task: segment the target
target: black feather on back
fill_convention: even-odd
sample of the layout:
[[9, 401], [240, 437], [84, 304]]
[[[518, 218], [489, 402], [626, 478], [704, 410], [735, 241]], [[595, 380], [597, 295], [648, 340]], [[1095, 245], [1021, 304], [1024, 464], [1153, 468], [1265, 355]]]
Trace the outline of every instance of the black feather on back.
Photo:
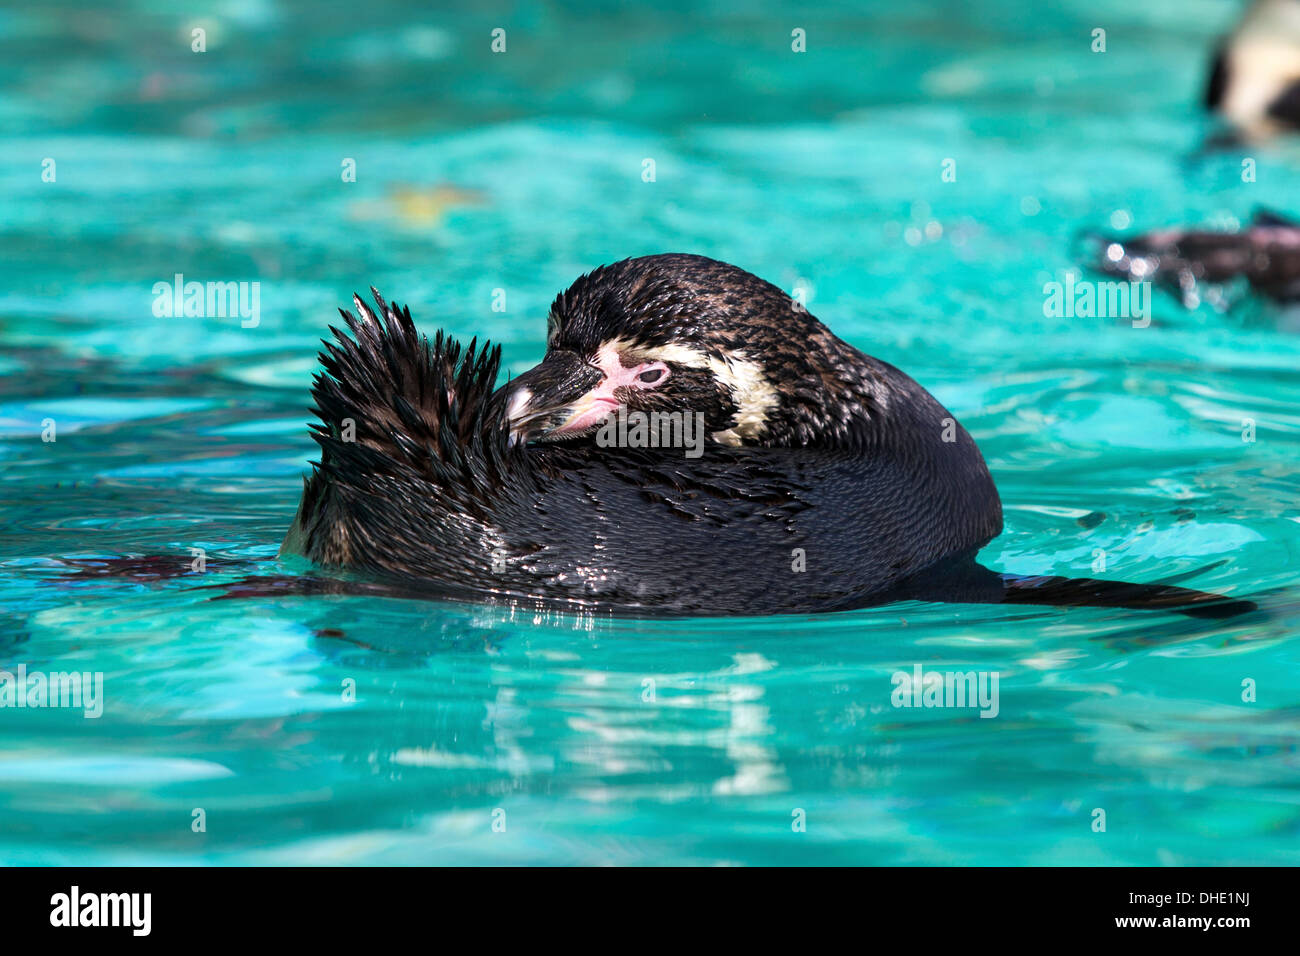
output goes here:
[[408, 308], [389, 307], [377, 290], [371, 290], [380, 311], [374, 312], [358, 297], [353, 297], [360, 318], [340, 309], [352, 337], [331, 326], [336, 342], [327, 342], [320, 357], [324, 371], [314, 377], [313, 394], [321, 424], [312, 426], [328, 458], [348, 456], [350, 442], [341, 441], [342, 422], [350, 419], [355, 425], [355, 443], [384, 452], [395, 459], [442, 468], [461, 468], [477, 458], [499, 468], [509, 435], [498, 407], [490, 401], [500, 361], [500, 348], [486, 345], [479, 351], [475, 338], [463, 352], [459, 343], [438, 332], [431, 343], [416, 331]]
[[398, 505], [416, 489], [433, 494], [443, 508], [483, 513], [487, 497], [502, 486], [509, 456], [508, 430], [500, 404], [492, 399], [501, 348], [462, 346], [439, 331], [431, 342], [417, 332], [408, 309], [392, 306], [372, 287], [377, 312], [355, 295], [356, 315], [340, 309], [350, 335], [331, 325], [335, 341], [325, 341], [320, 358], [323, 370], [313, 378], [314, 412], [320, 421], [309, 426], [323, 453], [305, 487], [303, 503], [286, 547], [325, 564], [374, 567], [376, 561], [357, 552], [385, 499], [375, 499], [376, 489], [384, 489]]

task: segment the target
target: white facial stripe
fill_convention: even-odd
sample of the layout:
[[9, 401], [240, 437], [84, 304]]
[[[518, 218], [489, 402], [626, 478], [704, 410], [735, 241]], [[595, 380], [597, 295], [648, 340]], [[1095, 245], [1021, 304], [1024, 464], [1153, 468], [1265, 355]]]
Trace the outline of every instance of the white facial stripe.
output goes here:
[[764, 375], [761, 365], [748, 359], [740, 352], [720, 358], [688, 346], [673, 344], [651, 348], [639, 348], [627, 340], [617, 339], [603, 344], [600, 354], [603, 369], [606, 354], [616, 355], [621, 351], [630, 350], [642, 360], [661, 361], [707, 370], [729, 389], [737, 410], [733, 427], [713, 434], [714, 439], [723, 444], [740, 445], [744, 440], [760, 437], [766, 429], [767, 413], [778, 404], [776, 392]]
[[620, 378], [624, 369], [619, 357], [621, 352], [628, 347], [628, 343], [621, 339], [616, 339], [603, 344], [594, 358], [596, 364], [608, 379]]

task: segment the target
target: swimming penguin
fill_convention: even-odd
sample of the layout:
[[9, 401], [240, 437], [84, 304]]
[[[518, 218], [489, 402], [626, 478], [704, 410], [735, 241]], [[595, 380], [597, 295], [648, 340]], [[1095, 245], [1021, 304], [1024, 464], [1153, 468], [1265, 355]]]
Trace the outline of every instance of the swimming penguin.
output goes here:
[[540, 364], [494, 391], [501, 351], [471, 342], [466, 349], [439, 332], [431, 342], [417, 334], [408, 310], [389, 305], [374, 289], [375, 309], [355, 297], [356, 314], [342, 312], [351, 335], [333, 327], [313, 389], [319, 423], [311, 427], [322, 450], [281, 551], [454, 598], [513, 603], [532, 601], [633, 613], [725, 615], [839, 610], [904, 598], [1186, 608], [1209, 613], [1237, 613], [1250, 605], [1180, 588], [998, 574], [974, 564], [973, 555], [1002, 530], [1001, 500], [974, 440], [947, 410], [911, 377], [845, 343], [780, 289], [736, 267], [700, 256], [671, 254], [624, 260], [581, 277], [550, 307], [546, 356]]
[[1205, 106], [1225, 117], [1244, 139], [1257, 139], [1300, 128], [1300, 0], [1258, 0], [1247, 9], [1237, 28], [1221, 43], [1215, 55], [1205, 93]]
[[1083, 256], [1095, 270], [1134, 282], [1148, 280], [1180, 296], [1185, 306], [1195, 308], [1203, 299], [1223, 308], [1230, 304], [1225, 290], [1230, 282], [1244, 280], [1255, 291], [1279, 303], [1290, 304], [1300, 300], [1300, 224], [1268, 210], [1257, 210], [1246, 227], [1234, 232], [1174, 228], [1128, 237], [1086, 234]]

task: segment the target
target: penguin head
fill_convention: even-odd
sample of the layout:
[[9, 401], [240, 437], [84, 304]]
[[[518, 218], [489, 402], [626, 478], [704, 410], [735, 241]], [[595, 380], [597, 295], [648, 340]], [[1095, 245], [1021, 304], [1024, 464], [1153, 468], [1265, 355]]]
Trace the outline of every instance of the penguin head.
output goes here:
[[593, 432], [619, 411], [701, 414], [709, 440], [726, 445], [802, 445], [819, 443], [827, 427], [843, 426], [845, 415], [834, 411], [834, 404], [847, 396], [862, 364], [839, 353], [848, 348], [782, 290], [732, 265], [694, 255], [666, 254], [625, 260], [593, 270], [556, 298], [548, 317], [548, 348], [542, 363], [502, 387], [514, 441], [576, 439]]

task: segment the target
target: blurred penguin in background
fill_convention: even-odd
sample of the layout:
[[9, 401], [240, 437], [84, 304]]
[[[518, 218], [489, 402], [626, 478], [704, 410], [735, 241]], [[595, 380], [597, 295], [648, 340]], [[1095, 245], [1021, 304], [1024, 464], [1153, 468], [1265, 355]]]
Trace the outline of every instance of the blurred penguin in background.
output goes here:
[[1215, 56], [1205, 94], [1206, 107], [1220, 114], [1231, 124], [1237, 136], [1245, 140], [1263, 139], [1280, 133], [1300, 130], [1300, 0], [1257, 0], [1249, 6], [1237, 27], [1220, 45]]

